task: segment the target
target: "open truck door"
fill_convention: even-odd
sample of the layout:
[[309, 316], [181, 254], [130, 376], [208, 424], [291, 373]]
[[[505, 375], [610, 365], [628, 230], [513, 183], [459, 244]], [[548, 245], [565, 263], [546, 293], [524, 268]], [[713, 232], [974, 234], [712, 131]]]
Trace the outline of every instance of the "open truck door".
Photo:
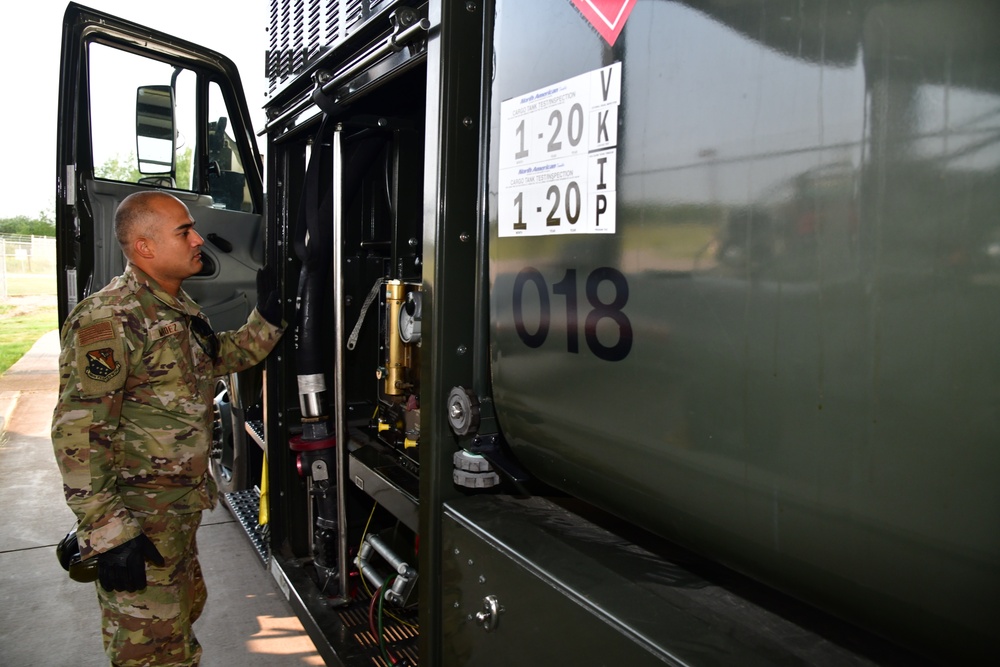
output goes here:
[[[56, 208], [59, 320], [61, 324], [78, 301], [97, 291], [124, 270], [125, 259], [114, 236], [113, 217], [121, 200], [140, 190], [164, 190], [186, 203], [204, 240], [202, 272], [184, 281], [184, 290], [197, 301], [218, 331], [241, 327], [256, 303], [255, 273], [264, 262], [264, 237], [262, 167], [238, 71], [232, 61], [220, 54], [127, 21], [70, 2], [64, 17], [60, 73]], [[219, 379], [216, 391], [216, 415], [213, 471], [225, 492], [252, 484], [247, 475], [259, 466], [246, 455], [246, 435], [242, 426], [245, 409], [256, 402], [261, 384], [259, 370]]]
[[202, 272], [184, 282], [184, 288], [202, 307], [218, 330], [234, 329], [244, 322], [255, 302], [255, 272], [263, 263], [263, 197], [261, 164], [239, 75], [232, 61], [222, 55], [144, 27], [71, 3], [64, 16], [59, 101], [56, 216], [60, 277], [58, 290], [60, 323], [79, 300], [100, 289], [124, 269], [124, 259], [113, 234], [113, 217], [120, 200], [137, 191], [155, 189], [171, 192], [189, 207], [205, 243]]

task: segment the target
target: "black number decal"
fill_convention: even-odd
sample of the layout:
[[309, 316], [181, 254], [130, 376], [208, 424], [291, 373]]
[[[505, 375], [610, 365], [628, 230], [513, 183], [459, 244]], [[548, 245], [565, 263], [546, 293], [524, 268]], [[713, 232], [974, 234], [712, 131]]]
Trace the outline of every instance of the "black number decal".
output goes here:
[[[576, 103], [570, 109], [567, 125], [567, 135], [570, 145], [574, 147], [578, 145], [583, 137], [584, 131], [584, 113], [581, 103]], [[555, 152], [562, 149], [562, 143], [559, 136], [562, 129], [563, 119], [562, 110], [555, 109], [550, 113], [548, 124], [553, 129], [547, 146], [548, 152]], [[519, 134], [523, 125], [523, 120], [518, 129]], [[523, 133], [522, 135], [522, 149], [523, 147]]]
[[560, 199], [560, 192], [557, 185], [551, 185], [548, 190], [546, 196], [546, 201], [552, 201], [553, 197], [552, 207], [546, 219], [546, 226], [559, 226], [561, 222], [561, 219], [555, 215], [559, 207]]
[[567, 186], [565, 198], [565, 210], [567, 221], [571, 224], [575, 224], [580, 217], [582, 201], [580, 187], [576, 181], [571, 181]]
[[[571, 224], [575, 224], [579, 220], [582, 209], [582, 199], [579, 184], [575, 181], [570, 181], [566, 187], [565, 202], [564, 209], [567, 221]], [[546, 200], [551, 203], [551, 208], [546, 218], [546, 225], [550, 227], [560, 226], [562, 219], [557, 215], [562, 197], [559, 186], [554, 184], [547, 189]], [[520, 228], [515, 225], [515, 230]]]
[[517, 221], [513, 226], [514, 230], [527, 230], [527, 225], [523, 220], [523, 192], [519, 192], [514, 200], [515, 205], [517, 209]]
[[584, 115], [581, 103], [575, 103], [570, 110], [567, 125], [567, 132], [570, 145], [574, 147], [578, 145], [583, 136], [584, 130]]
[[525, 147], [524, 126], [524, 120], [522, 119], [516, 130], [516, 134], [520, 137], [519, 144], [519, 149], [515, 154], [515, 159], [522, 159], [528, 156], [529, 152]]
[[[550, 305], [546, 283], [544, 278], [538, 270], [533, 268], [527, 268], [520, 271], [514, 282], [514, 296], [513, 303], [515, 326], [517, 332], [522, 341], [531, 348], [537, 348], [541, 346], [547, 337], [550, 326]], [[525, 284], [529, 282], [534, 283], [539, 296], [539, 323], [537, 331], [533, 334], [528, 332], [523, 319], [523, 293]]]
[[[606, 361], [621, 361], [627, 357], [632, 348], [633, 332], [631, 322], [623, 310], [629, 298], [629, 287], [626, 277], [619, 270], [609, 267], [601, 267], [588, 274], [585, 288], [587, 299], [593, 309], [585, 317], [584, 332], [588, 347], [595, 356]], [[539, 270], [529, 267], [521, 270], [515, 278], [513, 290], [513, 312], [516, 332], [523, 342], [531, 348], [540, 348], [547, 338], [551, 325], [551, 304], [548, 293], [548, 284]], [[566, 343], [568, 353], [579, 354], [579, 309], [577, 289], [577, 270], [568, 268], [562, 280], [552, 285], [552, 293], [566, 298]], [[525, 286], [532, 282], [538, 294], [538, 328], [533, 333], [528, 331], [523, 314], [523, 302]], [[598, 325], [607, 318], [619, 327], [617, 341], [612, 345], [605, 345], [598, 336]], [[614, 294], [609, 302], [602, 301], [599, 291], [603, 282], [610, 282], [614, 289]]]
[[575, 354], [579, 352], [578, 327], [578, 302], [576, 284], [576, 269], [568, 269], [563, 280], [553, 285], [552, 290], [554, 294], [563, 295], [566, 299], [567, 345], [568, 352]]
[[552, 152], [560, 150], [562, 146], [562, 142], [558, 140], [558, 136], [561, 130], [562, 124], [562, 112], [558, 109], [554, 109], [550, 115], [549, 120], [549, 125], [551, 128], [555, 120], [555, 128], [552, 133], [550, 140], [547, 146], [549, 152]]
[[[588, 277], [586, 287], [587, 298], [593, 309], [587, 316], [585, 324], [585, 336], [589, 347], [596, 356], [607, 361], [620, 361], [629, 354], [632, 344], [632, 327], [629, 319], [622, 310], [628, 301], [629, 291], [627, 280], [621, 272], [609, 267], [595, 269]], [[597, 335], [598, 322], [605, 318], [610, 319], [619, 326], [618, 342], [609, 347], [602, 344]], [[599, 285], [608, 280], [615, 288], [615, 296], [610, 303], [602, 302], [598, 293]]]

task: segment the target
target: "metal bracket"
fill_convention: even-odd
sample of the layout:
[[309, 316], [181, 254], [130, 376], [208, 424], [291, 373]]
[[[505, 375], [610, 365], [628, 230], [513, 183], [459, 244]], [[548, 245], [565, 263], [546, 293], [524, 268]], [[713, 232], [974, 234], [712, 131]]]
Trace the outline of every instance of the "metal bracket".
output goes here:
[[530, 475], [521, 467], [505, 449], [502, 434], [491, 434], [474, 437], [472, 446], [467, 451], [483, 456], [492, 465], [494, 469], [506, 476], [515, 483], [526, 483], [531, 479]]

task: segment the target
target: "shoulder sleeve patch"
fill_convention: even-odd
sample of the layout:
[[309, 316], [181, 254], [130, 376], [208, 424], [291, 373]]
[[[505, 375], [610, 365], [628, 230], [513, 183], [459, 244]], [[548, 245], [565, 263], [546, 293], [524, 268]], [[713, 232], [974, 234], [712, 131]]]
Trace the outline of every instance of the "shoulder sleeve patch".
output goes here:
[[116, 329], [115, 320], [101, 320], [80, 329], [76, 335], [76, 358], [77, 370], [83, 396], [97, 396], [116, 391], [124, 386], [127, 378], [126, 363], [122, 334]]
[[105, 320], [81, 329], [76, 333], [77, 345], [87, 346], [98, 341], [110, 340], [114, 338], [114, 331], [112, 322]]

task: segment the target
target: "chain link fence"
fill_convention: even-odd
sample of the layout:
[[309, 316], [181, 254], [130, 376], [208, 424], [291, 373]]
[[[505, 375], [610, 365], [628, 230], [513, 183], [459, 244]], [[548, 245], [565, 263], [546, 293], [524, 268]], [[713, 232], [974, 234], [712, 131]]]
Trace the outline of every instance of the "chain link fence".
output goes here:
[[55, 238], [48, 237], [0, 234], [0, 292], [0, 298], [19, 296], [56, 295], [56, 249]]

